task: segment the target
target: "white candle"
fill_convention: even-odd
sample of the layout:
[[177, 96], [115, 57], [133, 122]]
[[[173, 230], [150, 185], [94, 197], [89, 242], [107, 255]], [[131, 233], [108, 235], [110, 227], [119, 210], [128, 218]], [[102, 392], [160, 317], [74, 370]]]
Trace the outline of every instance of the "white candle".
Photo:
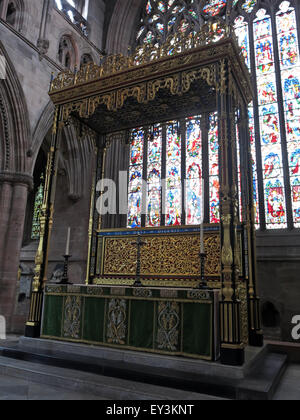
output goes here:
[[204, 254], [205, 252], [204, 239], [204, 213], [205, 209], [204, 196], [204, 179], [202, 179], [202, 187], [201, 191], [202, 191], [201, 197], [202, 201], [201, 218], [200, 238], [201, 248], [201, 254]]
[[71, 229], [69, 226], [68, 230], [67, 241], [66, 246], [66, 250], [65, 255], [68, 256], [70, 255], [70, 239], [71, 233]]

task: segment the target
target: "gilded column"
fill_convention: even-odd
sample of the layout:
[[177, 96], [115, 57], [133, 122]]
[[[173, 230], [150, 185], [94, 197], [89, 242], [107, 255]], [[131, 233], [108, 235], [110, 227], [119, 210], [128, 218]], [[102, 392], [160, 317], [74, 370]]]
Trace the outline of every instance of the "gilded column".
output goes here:
[[221, 183], [220, 190], [221, 216], [221, 266], [222, 298], [220, 306], [221, 332], [221, 361], [223, 364], [240, 365], [244, 364], [244, 343], [242, 342], [241, 325], [241, 306], [236, 294], [236, 290], [238, 271], [237, 239], [238, 217], [238, 187], [236, 158], [235, 125], [235, 118], [233, 100], [229, 93], [229, 79], [231, 76], [227, 60], [223, 60], [220, 64], [218, 105], [219, 121], [220, 169], [220, 179]]
[[55, 194], [56, 187], [60, 140], [60, 107], [57, 107], [55, 111], [51, 145], [48, 157], [46, 175], [44, 196], [40, 221], [40, 239], [35, 261], [35, 274], [33, 284], [29, 317], [26, 326], [25, 336], [35, 338], [40, 336], [43, 295], [44, 286], [47, 280], [48, 263], [49, 249], [53, 223]]

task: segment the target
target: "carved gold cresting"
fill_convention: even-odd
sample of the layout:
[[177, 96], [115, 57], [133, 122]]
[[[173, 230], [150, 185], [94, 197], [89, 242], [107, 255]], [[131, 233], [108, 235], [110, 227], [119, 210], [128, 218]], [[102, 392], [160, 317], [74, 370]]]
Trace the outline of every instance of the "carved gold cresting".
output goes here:
[[195, 70], [170, 75], [151, 81], [140, 83], [134, 87], [124, 88], [101, 94], [63, 105], [63, 122], [69, 123], [72, 113], [77, 113], [81, 119], [92, 117], [99, 106], [104, 105], [108, 111], [116, 111], [122, 108], [128, 98], [135, 98], [139, 104], [145, 104], [154, 101], [159, 91], [163, 89], [168, 89], [171, 95], [180, 95], [188, 92], [191, 88], [193, 82], [200, 79], [206, 81], [208, 85], [217, 87], [216, 76], [216, 65], [212, 64]]
[[[68, 71], [61, 73], [55, 78], [51, 84], [50, 93], [56, 92], [61, 90], [80, 85], [116, 74], [170, 57], [178, 55], [190, 50], [216, 43], [222, 39], [231, 37], [235, 40], [234, 31], [221, 20], [214, 24], [208, 23], [202, 26], [201, 30], [197, 33], [191, 33], [187, 34], [177, 33], [170, 36], [162, 46], [150, 44], [145, 44], [136, 48], [132, 55], [125, 56], [120, 54], [103, 58], [103, 64], [98, 66], [92, 62], [82, 67], [79, 72], [75, 73]], [[236, 40], [237, 49], [238, 45]]]

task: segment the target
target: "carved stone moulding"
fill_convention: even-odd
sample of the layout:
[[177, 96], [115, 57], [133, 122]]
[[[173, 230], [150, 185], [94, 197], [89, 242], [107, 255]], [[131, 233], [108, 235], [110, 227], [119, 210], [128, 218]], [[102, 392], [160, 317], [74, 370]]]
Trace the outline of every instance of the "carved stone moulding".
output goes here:
[[30, 190], [33, 189], [33, 178], [30, 174], [18, 173], [8, 172], [4, 171], [6, 172], [0, 172], [0, 183], [1, 183], [5, 182], [13, 185], [14, 184], [22, 184], [28, 186]]

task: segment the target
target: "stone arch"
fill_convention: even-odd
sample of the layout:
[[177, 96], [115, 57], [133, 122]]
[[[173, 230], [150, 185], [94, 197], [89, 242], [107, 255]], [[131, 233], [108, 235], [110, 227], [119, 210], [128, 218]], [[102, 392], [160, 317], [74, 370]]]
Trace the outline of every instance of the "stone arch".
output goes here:
[[0, 55], [4, 56], [5, 64], [5, 78], [0, 81], [0, 90], [1, 126], [2, 131], [1, 140], [1, 151], [0, 172], [8, 171], [10, 172], [26, 174], [28, 170], [28, 164], [27, 153], [31, 135], [29, 121], [28, 111], [23, 90], [20, 83], [15, 70], [3, 45], [0, 40]]
[[124, 0], [117, 0], [108, 30], [106, 46], [106, 50], [108, 54], [112, 54], [121, 53], [126, 54], [129, 48], [133, 43], [135, 32], [142, 8], [145, 3], [145, 0], [129, 0], [125, 2]]
[[73, 71], [79, 64], [79, 53], [77, 44], [72, 35], [68, 34], [64, 34], [60, 37], [57, 49], [57, 60], [61, 63], [63, 67], [69, 69]]
[[[74, 201], [79, 200], [82, 196], [88, 182], [87, 174], [90, 161], [90, 155], [92, 151], [92, 143], [89, 138], [78, 141], [76, 130], [71, 126], [64, 129], [62, 141], [62, 152], [60, 158], [60, 168], [65, 170], [68, 181], [69, 198]], [[54, 105], [50, 101], [44, 109], [34, 132], [32, 144], [30, 151], [31, 157], [31, 166], [30, 171], [33, 175], [39, 152], [51, 130], [54, 116]], [[50, 143], [47, 147], [44, 143], [45, 147], [49, 149]]]
[[91, 53], [89, 52], [86, 52], [82, 53], [80, 61], [80, 66], [81, 66], [91, 63], [95, 63], [95, 61]]
[[37, 157], [41, 147], [53, 124], [54, 114], [54, 107], [53, 102], [49, 101], [42, 113], [36, 127], [34, 131], [33, 138], [30, 150], [31, 159], [31, 163], [30, 172], [33, 174], [34, 169]]
[[5, 7], [5, 10], [2, 10], [2, 16], [7, 23], [14, 27], [17, 31], [22, 32], [24, 28], [25, 9], [25, 5], [23, 0], [10, 0], [8, 3], [1, 5]]

